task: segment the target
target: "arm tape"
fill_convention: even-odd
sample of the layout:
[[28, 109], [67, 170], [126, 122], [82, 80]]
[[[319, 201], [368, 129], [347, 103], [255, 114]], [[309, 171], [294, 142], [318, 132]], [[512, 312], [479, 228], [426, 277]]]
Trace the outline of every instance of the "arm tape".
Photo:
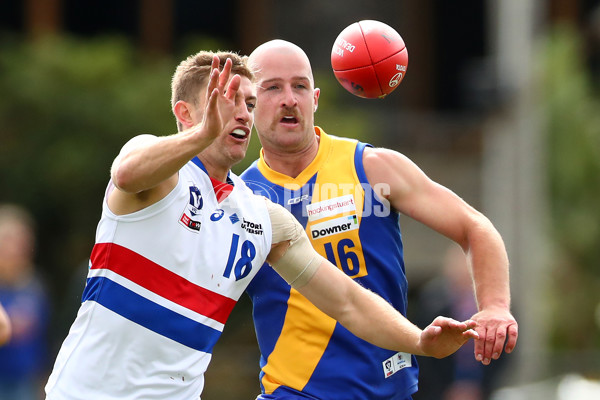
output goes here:
[[296, 289], [305, 285], [312, 277], [321, 263], [324, 259], [313, 248], [307, 235], [302, 227], [292, 214], [280, 205], [267, 200], [267, 206], [272, 226], [272, 243], [275, 244], [287, 241], [291, 242], [285, 252], [272, 266], [290, 285]]

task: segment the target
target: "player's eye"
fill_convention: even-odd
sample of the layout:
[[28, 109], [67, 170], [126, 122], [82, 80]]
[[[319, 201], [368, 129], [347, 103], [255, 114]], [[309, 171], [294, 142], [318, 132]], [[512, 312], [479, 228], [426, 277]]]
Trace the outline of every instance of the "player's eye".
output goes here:
[[256, 104], [253, 102], [250, 102], [246, 103], [248, 111], [251, 112], [253, 112], [256, 107]]

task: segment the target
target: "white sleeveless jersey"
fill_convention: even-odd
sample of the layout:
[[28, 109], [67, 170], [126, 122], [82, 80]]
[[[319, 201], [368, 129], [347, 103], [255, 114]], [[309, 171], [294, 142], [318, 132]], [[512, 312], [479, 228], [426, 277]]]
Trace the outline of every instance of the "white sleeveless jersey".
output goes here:
[[60, 350], [46, 388], [47, 400], [70, 399], [198, 399], [204, 386], [204, 373], [210, 361], [212, 350], [232, 309], [248, 284], [264, 262], [271, 247], [271, 225], [264, 199], [254, 195], [236, 175], [229, 174], [235, 188], [224, 201], [218, 204], [211, 182], [200, 161], [196, 157], [181, 170], [177, 187], [158, 203], [132, 214], [117, 216], [109, 210], [106, 199], [113, 185], [108, 187], [90, 261], [90, 267], [80, 309], [67, 337]]

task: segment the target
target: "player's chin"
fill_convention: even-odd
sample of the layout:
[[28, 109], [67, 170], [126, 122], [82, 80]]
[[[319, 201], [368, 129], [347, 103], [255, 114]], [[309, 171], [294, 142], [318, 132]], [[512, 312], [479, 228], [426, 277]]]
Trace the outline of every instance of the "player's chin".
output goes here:
[[236, 164], [243, 160], [245, 158], [247, 150], [247, 144], [245, 145], [241, 145], [230, 148], [229, 156], [231, 160], [234, 164]]

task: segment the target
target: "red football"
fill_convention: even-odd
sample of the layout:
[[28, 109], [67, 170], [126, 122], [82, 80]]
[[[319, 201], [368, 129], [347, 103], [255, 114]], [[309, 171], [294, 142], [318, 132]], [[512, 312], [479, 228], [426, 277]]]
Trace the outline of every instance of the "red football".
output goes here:
[[408, 53], [404, 41], [397, 31], [388, 25], [374, 20], [364, 20], [354, 23], [345, 28], [338, 36], [332, 48], [331, 61], [333, 72], [337, 79], [344, 88], [354, 95], [365, 98], [382, 98], [389, 94], [400, 84], [406, 73], [408, 61]]

